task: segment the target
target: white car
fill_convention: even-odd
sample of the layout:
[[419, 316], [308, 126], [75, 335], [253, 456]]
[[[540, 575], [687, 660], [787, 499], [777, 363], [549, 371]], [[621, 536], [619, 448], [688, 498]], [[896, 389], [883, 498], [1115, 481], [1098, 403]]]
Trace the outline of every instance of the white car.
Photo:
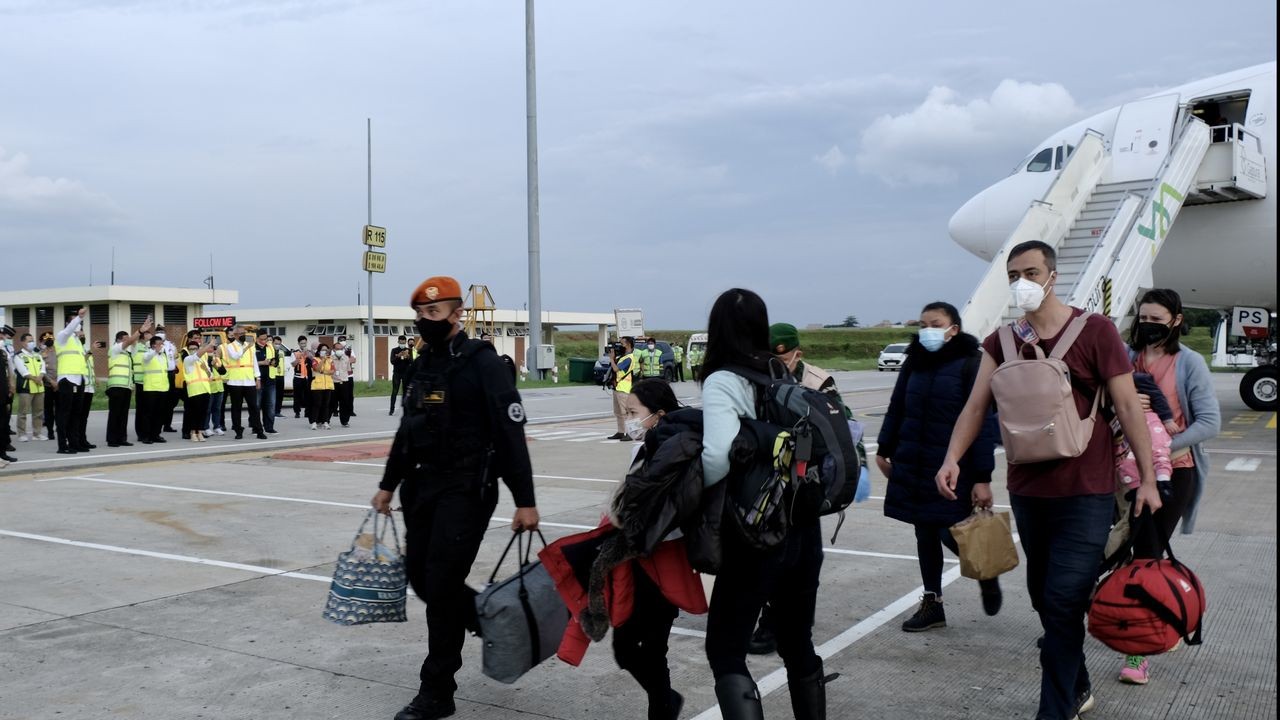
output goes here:
[[892, 370], [897, 371], [905, 360], [909, 343], [894, 343], [886, 346], [881, 352], [878, 358], [877, 365], [878, 371]]

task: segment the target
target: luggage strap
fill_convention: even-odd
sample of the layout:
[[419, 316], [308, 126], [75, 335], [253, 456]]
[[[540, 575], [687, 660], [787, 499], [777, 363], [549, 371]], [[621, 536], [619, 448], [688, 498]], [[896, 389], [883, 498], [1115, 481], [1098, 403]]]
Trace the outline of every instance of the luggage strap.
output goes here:
[[[522, 539], [525, 530], [521, 528], [513, 533], [513, 536], [504, 550], [489, 579], [491, 585], [494, 581], [513, 543], [517, 545], [517, 556], [520, 560], [520, 565], [517, 576], [520, 587], [518, 594], [529, 632], [531, 644], [531, 665], [537, 665], [540, 660], [540, 651], [541, 643], [537, 620], [530, 603], [527, 589], [524, 582], [525, 568], [531, 564], [530, 557], [533, 545], [532, 537], [526, 546]], [[540, 530], [534, 530], [542, 541], [544, 549], [547, 544]]]

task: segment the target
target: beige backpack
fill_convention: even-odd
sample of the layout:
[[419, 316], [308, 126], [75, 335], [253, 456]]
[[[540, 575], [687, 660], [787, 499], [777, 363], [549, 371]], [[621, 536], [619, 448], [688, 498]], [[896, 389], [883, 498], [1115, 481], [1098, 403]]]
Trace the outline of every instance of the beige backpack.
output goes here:
[[1078, 457], [1086, 450], [1092, 436], [1096, 416], [1102, 401], [1103, 388], [1098, 388], [1089, 417], [1080, 419], [1073, 395], [1070, 371], [1063, 358], [1080, 334], [1091, 314], [1085, 313], [1073, 319], [1066, 327], [1048, 358], [1038, 344], [1032, 344], [1036, 358], [1024, 359], [1016, 347], [1012, 327], [1004, 324], [998, 331], [1004, 358], [991, 377], [991, 390], [997, 404], [1000, 429], [1007, 460], [1011, 464], [1033, 463]]

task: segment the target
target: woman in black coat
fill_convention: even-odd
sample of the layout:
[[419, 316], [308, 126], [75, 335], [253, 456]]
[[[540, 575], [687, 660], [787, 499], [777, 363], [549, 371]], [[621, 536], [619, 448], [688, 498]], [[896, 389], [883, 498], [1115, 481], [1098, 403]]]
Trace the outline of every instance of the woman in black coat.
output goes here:
[[[918, 632], [946, 626], [941, 587], [944, 544], [955, 554], [957, 545], [948, 528], [970, 515], [973, 506], [990, 507], [992, 499], [989, 485], [994, 464], [995, 418], [989, 412], [980, 434], [960, 463], [961, 471], [955, 500], [947, 500], [937, 492], [934, 476], [942, 465], [954, 425], [969, 396], [982, 355], [978, 339], [963, 332], [957, 308], [945, 302], [933, 302], [922, 309], [920, 334], [910, 344], [878, 438], [877, 466], [888, 479], [884, 515], [914, 525], [924, 594], [917, 612], [901, 626], [905, 632]], [[983, 608], [988, 615], [996, 615], [1003, 601], [998, 579], [980, 581]]]

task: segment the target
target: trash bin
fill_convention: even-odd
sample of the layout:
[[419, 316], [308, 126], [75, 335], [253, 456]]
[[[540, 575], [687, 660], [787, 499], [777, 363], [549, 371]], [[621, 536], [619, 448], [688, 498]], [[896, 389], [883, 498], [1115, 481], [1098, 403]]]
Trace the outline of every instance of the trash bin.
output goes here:
[[595, 381], [593, 377], [595, 361], [589, 358], [574, 358], [572, 357], [568, 359], [569, 367], [569, 381], [574, 382], [591, 383]]

